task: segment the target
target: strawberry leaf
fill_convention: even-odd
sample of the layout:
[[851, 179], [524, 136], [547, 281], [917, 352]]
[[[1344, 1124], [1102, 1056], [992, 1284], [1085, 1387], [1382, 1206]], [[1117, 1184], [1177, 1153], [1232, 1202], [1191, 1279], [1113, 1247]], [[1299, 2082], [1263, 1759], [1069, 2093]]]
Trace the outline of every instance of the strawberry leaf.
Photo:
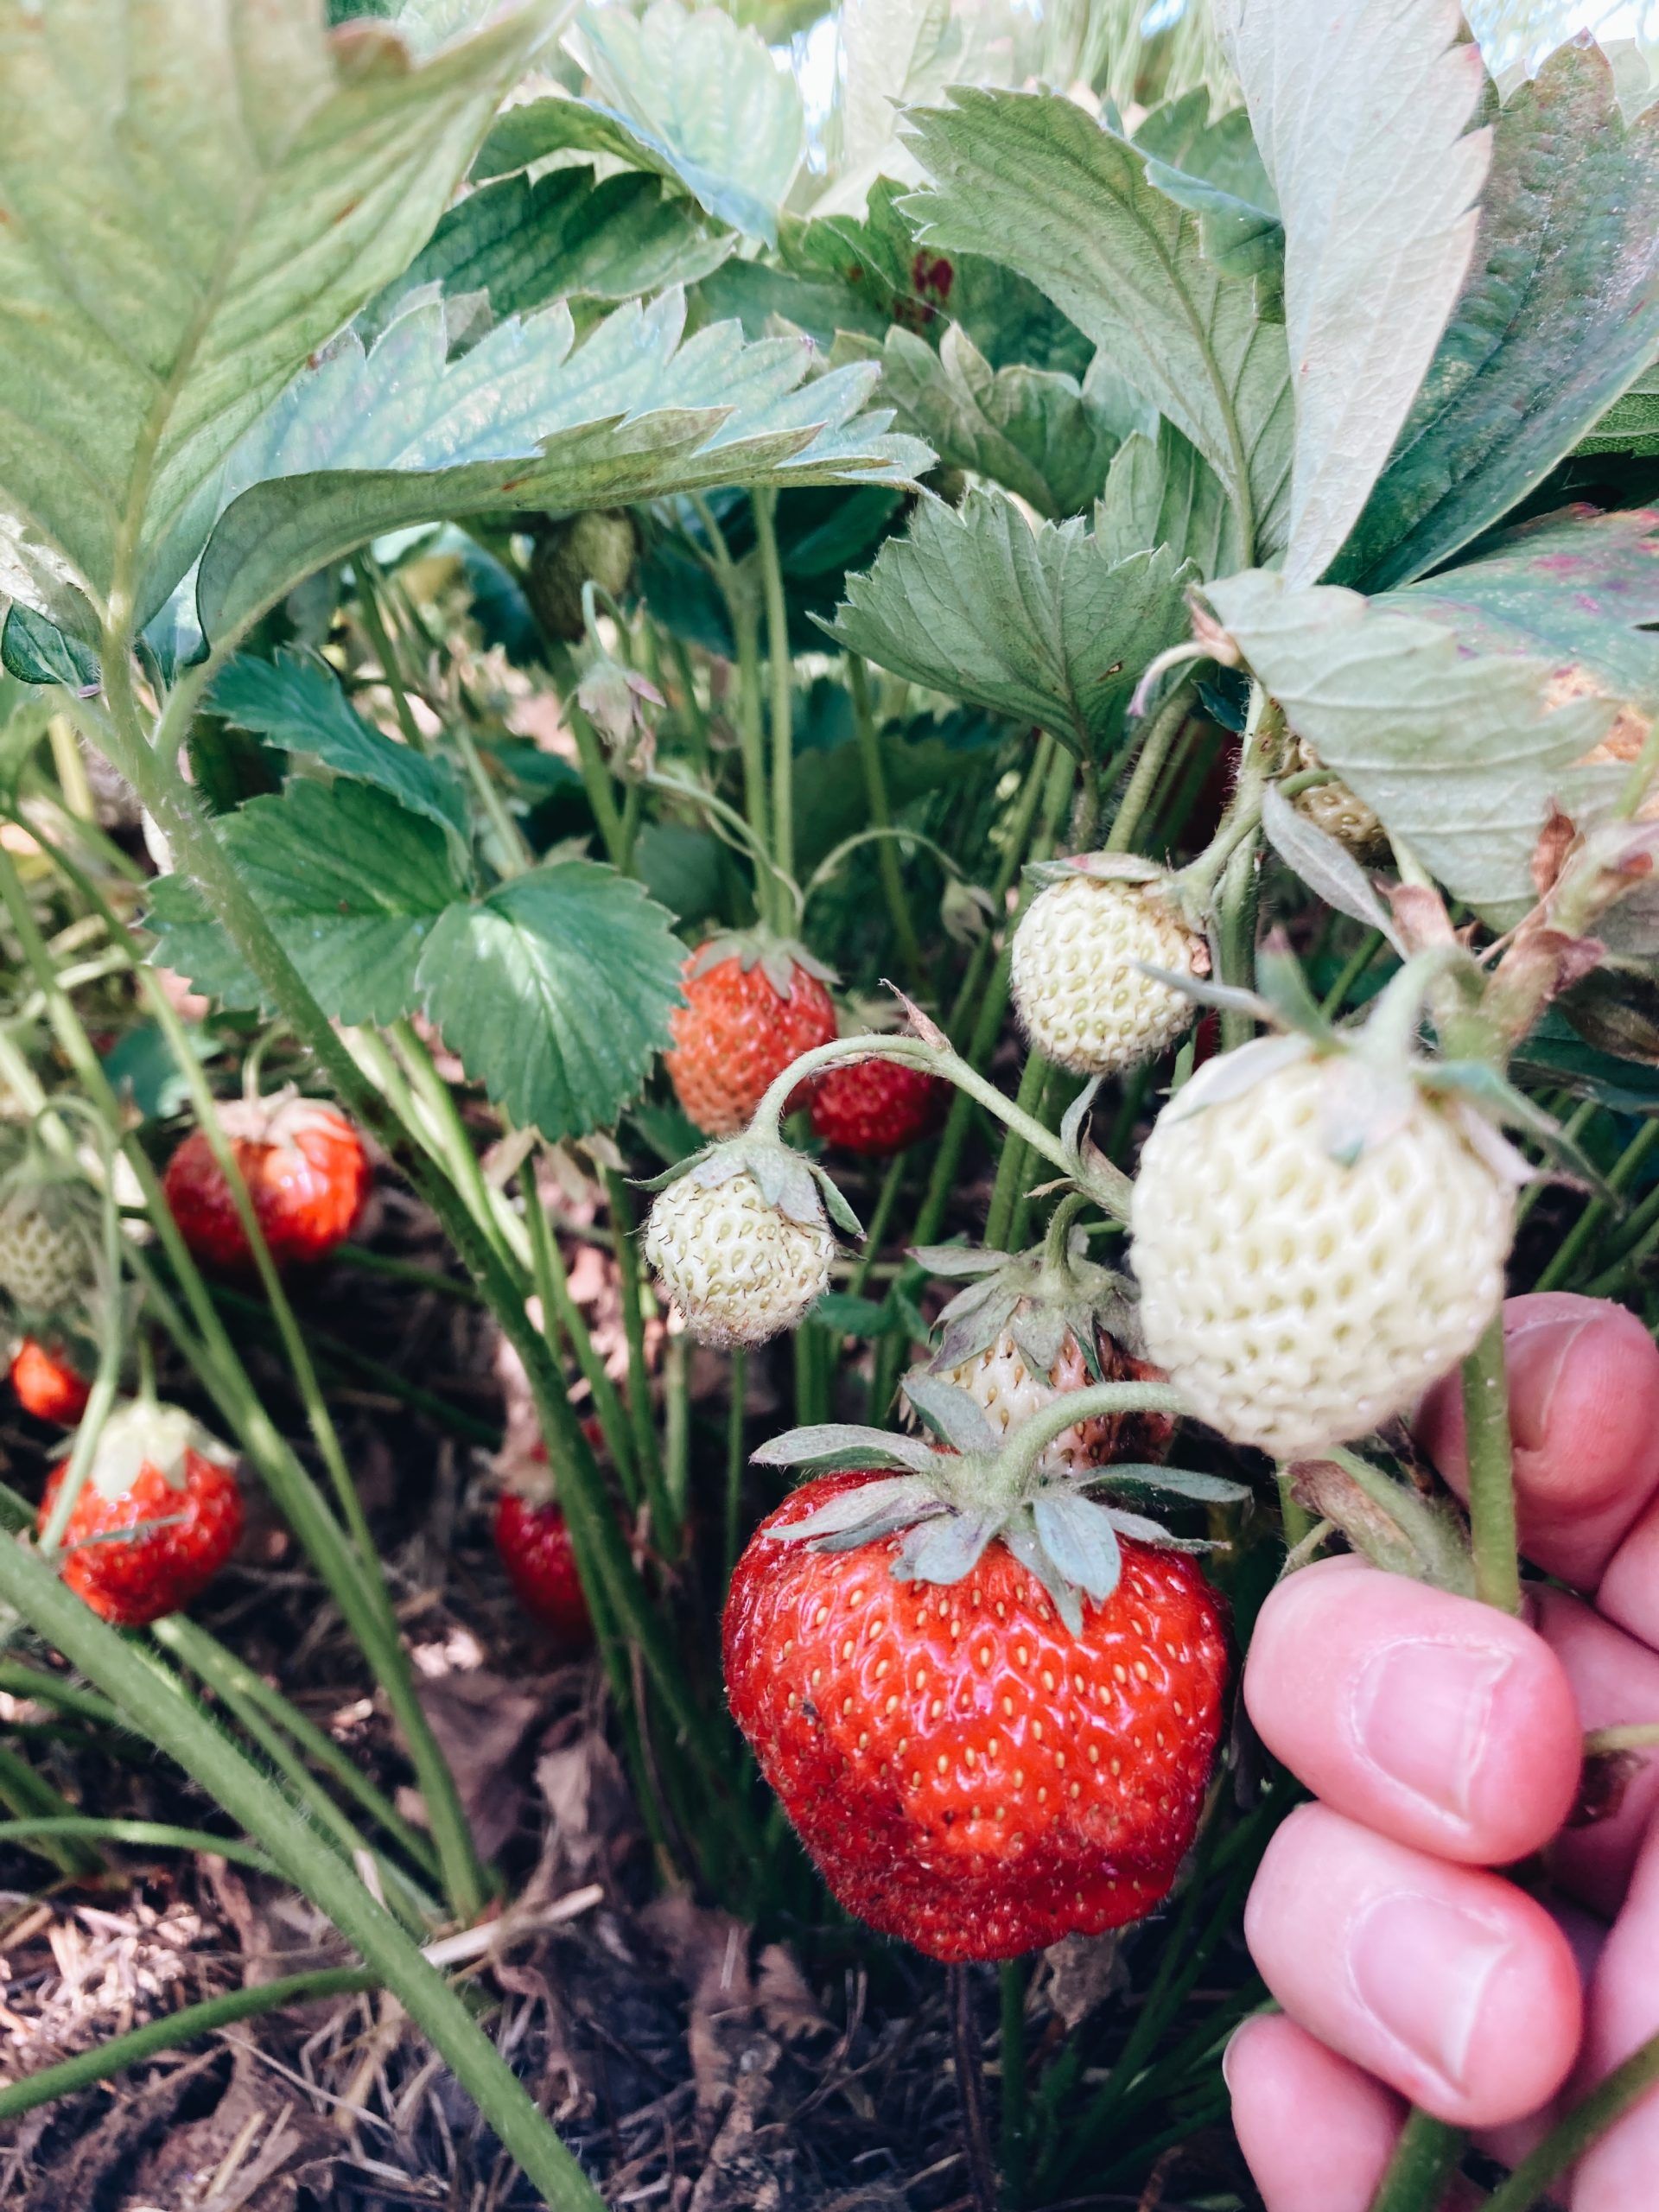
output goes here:
[[797, 1428], [762, 1444], [750, 1455], [753, 1464], [765, 1466], [804, 1467], [817, 1472], [893, 1466], [920, 1476], [932, 1470], [936, 1456], [933, 1448], [919, 1439], [892, 1432], [849, 1424], [820, 1424]]
[[136, 630], [160, 607], [196, 552], [218, 504], [219, 477], [230, 451], [316, 348], [405, 264], [442, 213], [479, 137], [548, 25], [549, 11], [536, 3], [417, 68], [384, 27], [354, 27], [347, 44], [327, 39], [315, 0], [268, 0], [257, 10], [204, 10], [194, 0], [88, 0], [66, 22], [7, 0], [0, 14], [0, 374], [7, 396], [0, 430], [0, 584], [67, 629], [92, 637], [107, 617]]
[[1241, 565], [1243, 555], [1234, 509], [1217, 474], [1190, 440], [1166, 419], [1160, 418], [1155, 435], [1137, 431], [1127, 437], [1114, 457], [1094, 523], [1096, 536], [1106, 556], [1115, 563], [1147, 546], [1168, 545], [1179, 559], [1192, 563], [1204, 579], [1230, 574]]
[[950, 108], [912, 114], [906, 130], [934, 186], [903, 203], [925, 244], [983, 254], [1034, 280], [1153, 404], [1189, 437], [1217, 472], [1237, 512], [1240, 542], [1259, 558], [1283, 545], [1287, 515], [1292, 406], [1285, 328], [1259, 315], [1250, 287], [1223, 274], [1204, 255], [1200, 217], [1179, 206], [1147, 178], [1146, 154], [1069, 99], [1052, 96], [956, 90]]
[[[451, 835], [369, 785], [345, 781], [332, 788], [308, 779], [293, 779], [281, 796], [256, 798], [224, 820], [219, 832], [233, 863], [307, 983], [330, 1016], [348, 1023], [392, 1022], [416, 1007], [416, 967], [438, 918], [464, 891]], [[236, 1007], [259, 1006], [259, 988], [188, 880], [172, 874], [151, 886], [149, 922], [158, 933], [157, 960], [187, 975], [198, 988]]]
[[1000, 1510], [982, 1512], [952, 1511], [933, 1516], [911, 1527], [892, 1566], [895, 1579], [952, 1586], [970, 1573], [1001, 1529], [1003, 1517]]
[[1463, 42], [1458, 0], [1393, 0], [1385, 9], [1332, 7], [1329, 0], [1215, 0], [1217, 28], [1245, 94], [1251, 125], [1285, 222], [1284, 307], [1297, 413], [1286, 575], [1296, 585], [1315, 582], [1347, 538], [1383, 466], [1445, 330], [1475, 250], [1477, 204], [1491, 158], [1488, 134], [1470, 129], [1483, 86], [1478, 49]]
[[1402, 950], [1392, 915], [1354, 855], [1293, 805], [1276, 785], [1269, 785], [1263, 797], [1262, 817], [1264, 833], [1281, 860], [1328, 906], [1378, 931], [1397, 950]]
[[667, 912], [650, 900], [639, 885], [595, 862], [570, 861], [547, 864], [502, 883], [479, 901], [450, 906], [433, 929], [420, 961], [416, 986], [426, 1010], [467, 1070], [518, 1123], [555, 1139], [609, 1127], [641, 1086], [656, 1053], [670, 1043], [669, 1014], [679, 1000], [679, 969], [683, 953]]
[[[1576, 41], [1559, 51], [1513, 94], [1495, 121], [1495, 148], [1474, 269], [1385, 468], [1332, 574], [1376, 591], [1411, 580], [1441, 563], [1523, 499], [1581, 439], [1596, 436], [1606, 412], [1659, 353], [1659, 105], [1627, 124], [1620, 113], [1611, 65], [1594, 44]], [[1390, 222], [1397, 218], [1393, 188], [1385, 195]]]
[[240, 728], [259, 734], [290, 753], [312, 757], [340, 777], [375, 785], [406, 808], [451, 832], [464, 847], [468, 830], [466, 795], [452, 766], [442, 759], [423, 755], [378, 730], [353, 709], [333, 671], [296, 652], [279, 650], [273, 662], [242, 654], [226, 664], [212, 687], [211, 708]]
[[1065, 1580], [1099, 1602], [1109, 1597], [1117, 1586], [1122, 1573], [1121, 1553], [1109, 1510], [1073, 1491], [1045, 1491], [1033, 1499], [1032, 1514], [1038, 1537], [1056, 1570]]
[[995, 1452], [1002, 1440], [977, 1402], [968, 1392], [923, 1370], [914, 1370], [904, 1378], [903, 1393], [923, 1421], [947, 1446], [962, 1453]]
[[847, 580], [847, 601], [827, 629], [844, 646], [914, 682], [1050, 731], [1080, 759], [1097, 758], [1118, 734], [1133, 688], [1146, 662], [1187, 632], [1185, 587], [1192, 575], [1167, 547], [1113, 562], [1080, 518], [1031, 528], [1014, 503], [996, 492], [975, 490], [957, 510], [931, 499], [918, 506], [906, 537], [888, 540], [868, 574]]

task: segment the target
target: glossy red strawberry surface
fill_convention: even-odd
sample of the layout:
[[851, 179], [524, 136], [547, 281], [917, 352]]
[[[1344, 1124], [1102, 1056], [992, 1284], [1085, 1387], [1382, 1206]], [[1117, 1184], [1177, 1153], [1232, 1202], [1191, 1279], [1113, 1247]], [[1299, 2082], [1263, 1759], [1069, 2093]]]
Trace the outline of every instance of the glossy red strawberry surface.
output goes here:
[[591, 1643], [594, 1633], [566, 1519], [559, 1506], [550, 1502], [536, 1502], [511, 1489], [501, 1495], [494, 1520], [494, 1540], [507, 1577], [522, 1607], [565, 1646], [577, 1649]]
[[[245, 1509], [236, 1477], [230, 1469], [194, 1450], [183, 1453], [178, 1484], [148, 1460], [118, 1497], [107, 1497], [90, 1478], [83, 1487], [67, 1525], [61, 1557], [63, 1580], [99, 1615], [118, 1627], [143, 1626], [187, 1605], [205, 1589], [233, 1554], [242, 1531]], [[39, 1525], [44, 1530], [65, 1470], [60, 1465], [51, 1476], [41, 1502]]]
[[798, 963], [788, 964], [786, 988], [779, 990], [760, 960], [747, 967], [736, 953], [697, 972], [698, 953], [687, 962], [681, 982], [687, 1003], [670, 1015], [673, 1045], [664, 1061], [681, 1107], [697, 1128], [712, 1137], [733, 1135], [746, 1128], [767, 1087], [797, 1056], [834, 1039], [838, 1028], [833, 1002], [823, 982]]
[[[263, 1105], [224, 1107], [220, 1117], [273, 1258], [278, 1268], [321, 1260], [349, 1236], [361, 1217], [372, 1177], [368, 1156], [356, 1128], [336, 1109], [311, 1101], [294, 1099], [267, 1110]], [[215, 1270], [233, 1274], [251, 1271], [254, 1260], [228, 1185], [206, 1134], [199, 1128], [185, 1139], [175, 1152], [163, 1175], [163, 1190], [187, 1243], [198, 1260]]]
[[813, 1083], [810, 1112], [814, 1130], [823, 1141], [853, 1154], [878, 1158], [892, 1157], [933, 1132], [941, 1123], [950, 1101], [950, 1087], [936, 1075], [893, 1061], [873, 1059], [832, 1068]]
[[1188, 1556], [1124, 1541], [1121, 1585], [1104, 1605], [1084, 1600], [1083, 1634], [1071, 1637], [1041, 1586], [998, 1540], [962, 1583], [947, 1587], [893, 1580], [896, 1536], [839, 1553], [772, 1541], [768, 1535], [870, 1477], [855, 1472], [810, 1480], [763, 1524], [737, 1564], [724, 1616], [725, 1669], [730, 1707], [768, 1780], [837, 1899], [870, 1925], [944, 1961], [1008, 1959], [1072, 1933], [1095, 1934], [1141, 1917], [1165, 1897], [1193, 1839], [1219, 1736], [1228, 1656], [1222, 1605]]
[[38, 1419], [72, 1427], [81, 1420], [90, 1396], [90, 1385], [60, 1350], [50, 1349], [33, 1338], [24, 1338], [12, 1362], [10, 1375], [12, 1388], [22, 1408]]

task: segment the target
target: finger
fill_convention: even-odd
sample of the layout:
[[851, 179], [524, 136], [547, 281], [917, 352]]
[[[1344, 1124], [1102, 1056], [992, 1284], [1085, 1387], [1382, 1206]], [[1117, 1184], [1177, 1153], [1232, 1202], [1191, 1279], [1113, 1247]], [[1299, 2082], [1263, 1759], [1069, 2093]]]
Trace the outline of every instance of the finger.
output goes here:
[[[1659, 1952], [1659, 1827], [1655, 1827], [1638, 1860], [1625, 1905], [1605, 1944], [1592, 1985], [1584, 2063], [1574, 2088], [1582, 2093], [1659, 2031], [1659, 1977], [1653, 1967]], [[1576, 2212], [1652, 2212], [1659, 2170], [1659, 2091], [1643, 2099], [1583, 2158], [1578, 2168], [1571, 2202]]]
[[1270, 1843], [1246, 1910], [1246, 1941], [1269, 1990], [1290, 2017], [1326, 2044], [1439, 2118], [1463, 2126], [1500, 2126], [1543, 2105], [1567, 2076], [1580, 2040], [1583, 2009], [1574, 1960], [1561, 1931], [1537, 1904], [1492, 1874], [1447, 1864], [1377, 1835], [1319, 1805], [1294, 1812]]
[[1366, 2212], [1389, 2159], [1405, 2116], [1404, 2102], [1380, 2083], [1328, 2049], [1286, 2017], [1264, 2017], [1247, 2023], [1229, 2045], [1223, 2063], [1238, 2141], [1268, 2212]]
[[[1607, 1622], [1586, 1605], [1560, 1592], [1540, 1591], [1532, 1599], [1534, 1618], [1572, 1688], [1581, 1727], [1586, 1732], [1659, 1719], [1659, 1655]], [[1622, 1904], [1644, 1837], [1659, 1812], [1659, 1757], [1636, 1754], [1616, 1803], [1592, 1824], [1567, 1828], [1551, 1849], [1551, 1870], [1564, 1889], [1611, 1920]]]
[[[1563, 1294], [1535, 1294], [1510, 1300], [1505, 1310], [1505, 1337], [1522, 1548], [1538, 1564], [1580, 1588], [1593, 1589], [1615, 1550], [1659, 1490], [1659, 1351], [1637, 1317], [1612, 1303]], [[1418, 1431], [1423, 1444], [1453, 1488], [1465, 1489], [1464, 1427], [1459, 1386], [1455, 1376], [1435, 1386], [1419, 1413]]]
[[1581, 1729], [1567, 1677], [1544, 1642], [1527, 1624], [1488, 1607], [1348, 1560], [1301, 1570], [1274, 1591], [1257, 1621], [1245, 1675], [1243, 1696], [1253, 1723], [1268, 1748], [1329, 1806], [1395, 1840], [1462, 1863], [1502, 1865], [1535, 1852], [1558, 1830], [1573, 1804], [1581, 1764]]

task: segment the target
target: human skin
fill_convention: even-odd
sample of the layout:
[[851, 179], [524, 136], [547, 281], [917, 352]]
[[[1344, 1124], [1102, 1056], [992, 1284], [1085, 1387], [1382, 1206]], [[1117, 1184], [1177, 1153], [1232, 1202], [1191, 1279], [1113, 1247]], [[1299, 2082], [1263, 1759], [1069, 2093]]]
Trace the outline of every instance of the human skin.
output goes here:
[[[1245, 1917], [1249, 1948], [1283, 2014], [1247, 2023], [1224, 2062], [1240, 2143], [1269, 2212], [1366, 2212], [1411, 2102], [1475, 2132], [1484, 2148], [1510, 2163], [1536, 2141], [1553, 2117], [1659, 2030], [1659, 1757], [1646, 1759], [1611, 1820], [1570, 1829], [1584, 1731], [1659, 1719], [1659, 1351], [1634, 1315], [1605, 1303], [1552, 1293], [1512, 1300], [1504, 1316], [1518, 1508], [1525, 1556], [1574, 1592], [1529, 1590], [1524, 1622], [1343, 1558], [1304, 1569], [1276, 1589], [1259, 1619], [1243, 1684], [1249, 1717], [1270, 1751], [1315, 1794], [1280, 1827], [1258, 1874]], [[1581, 2161], [1569, 2187], [1572, 2212], [1653, 2212], [1659, 2163], [1659, 2092], [1638, 2103]], [[1456, 1377], [1433, 1392], [1419, 1419], [1420, 1440], [1454, 1488], [1464, 1475], [1463, 1425]], [[1529, 1891], [1496, 1871], [1526, 1859]]]

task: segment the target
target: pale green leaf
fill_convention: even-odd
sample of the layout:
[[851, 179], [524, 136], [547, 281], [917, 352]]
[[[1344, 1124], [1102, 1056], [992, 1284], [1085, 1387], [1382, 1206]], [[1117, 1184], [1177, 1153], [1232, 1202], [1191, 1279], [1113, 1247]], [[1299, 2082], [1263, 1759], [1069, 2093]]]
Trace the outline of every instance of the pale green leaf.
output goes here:
[[950, 109], [913, 114], [906, 125], [934, 187], [906, 202], [926, 244], [987, 255], [1036, 282], [1150, 402], [1189, 436], [1219, 475], [1241, 517], [1240, 538], [1260, 557], [1284, 543], [1289, 486], [1292, 408], [1285, 328], [1258, 315], [1250, 287], [1225, 276], [1204, 257], [1198, 216], [1177, 205], [1147, 179], [1145, 156], [1130, 142], [1064, 98], [962, 91]]
[[837, 105], [830, 124], [832, 143], [838, 131], [838, 162], [831, 181], [814, 203], [815, 214], [861, 216], [878, 177], [910, 185], [920, 181], [914, 155], [898, 136], [897, 124], [904, 108], [935, 103], [954, 85], [1007, 84], [1016, 60], [1007, 19], [984, 0], [970, 10], [951, 5], [950, 0], [842, 0], [837, 20], [840, 67]]
[[1382, 596], [1377, 605], [1433, 620], [1453, 631], [1465, 651], [1485, 654], [1531, 654], [1550, 662], [1563, 695], [1577, 690], [1630, 702], [1649, 717], [1659, 711], [1659, 514], [1650, 509], [1607, 512], [1580, 508], [1546, 516], [1488, 539], [1477, 556], [1424, 582]]
[[488, 178], [567, 148], [597, 151], [675, 180], [710, 213], [738, 232], [776, 245], [778, 215], [806, 149], [804, 118], [798, 85], [755, 32], [741, 29], [720, 8], [684, 9], [675, 0], [656, 0], [641, 17], [619, 7], [584, 10], [575, 41], [594, 87], [594, 99], [546, 98], [507, 111], [483, 148], [474, 174]]
[[960, 326], [951, 325], [937, 351], [902, 327], [891, 329], [881, 353], [881, 400], [894, 406], [897, 425], [926, 441], [944, 465], [974, 472], [1020, 496], [1040, 515], [1054, 520], [1086, 510], [1103, 490], [1114, 454], [1143, 410], [1125, 407], [1125, 395], [1108, 373], [1080, 385], [1070, 376], [1018, 365], [995, 372]]
[[416, 70], [385, 29], [353, 25], [344, 46], [324, 37], [315, 0], [265, 0], [258, 8], [203, 8], [198, 0], [87, 0], [44, 10], [24, 0], [0, 0], [0, 587], [86, 634], [108, 616], [137, 629], [159, 607], [196, 552], [217, 505], [225, 458], [315, 350], [406, 263], [441, 213], [491, 113], [546, 28], [548, 10], [537, 3]]
[[357, 319], [358, 334], [369, 344], [386, 327], [398, 302], [424, 285], [435, 283], [448, 296], [485, 291], [495, 321], [524, 315], [556, 301], [575, 297], [617, 302], [654, 292], [671, 283], [690, 283], [718, 266], [736, 244], [735, 235], [712, 232], [681, 195], [669, 192], [658, 178], [631, 170], [597, 182], [593, 169], [581, 165], [553, 169], [533, 182], [519, 175], [473, 190], [443, 217], [429, 242], [400, 276]]
[[1212, 265], [1234, 276], [1262, 279], [1268, 296], [1281, 296], [1285, 228], [1245, 111], [1235, 108], [1211, 120], [1209, 92], [1198, 89], [1154, 109], [1134, 131], [1135, 143], [1148, 156], [1147, 175], [1165, 194], [1198, 217], [1201, 249]]
[[1446, 330], [1474, 253], [1479, 195], [1491, 156], [1490, 134], [1469, 129], [1482, 94], [1479, 52], [1460, 40], [1459, 0], [1391, 0], [1388, 6], [1333, 6], [1331, 0], [1214, 0], [1217, 29], [1245, 93], [1251, 124], [1286, 225], [1285, 307], [1298, 421], [1286, 573], [1294, 584], [1313, 583], [1326, 569], [1357, 523]]
[[1554, 54], [1536, 79], [1518, 88], [1499, 116], [1475, 269], [1393, 453], [1332, 575], [1374, 591], [1422, 575], [1503, 518], [1586, 436], [1659, 353], [1659, 105], [1628, 126], [1620, 114], [1607, 61], [1593, 47], [1573, 45]]
[[467, 1071], [517, 1122], [555, 1139], [610, 1126], [641, 1086], [656, 1053], [670, 1043], [669, 1014], [679, 1000], [679, 970], [685, 954], [666, 912], [651, 901], [639, 885], [596, 863], [574, 861], [547, 865], [502, 884], [479, 902], [452, 907], [437, 925], [421, 962], [417, 983], [427, 1011]]
[[280, 650], [272, 662], [242, 654], [231, 660], [217, 676], [207, 702], [213, 710], [290, 753], [310, 756], [338, 776], [373, 785], [464, 842], [469, 830], [466, 795], [454, 768], [445, 760], [422, 755], [375, 728], [352, 708], [333, 671], [298, 653]]
[[236, 456], [232, 486], [242, 492], [219, 522], [201, 564], [198, 603], [205, 634], [221, 644], [313, 570], [383, 532], [417, 523], [512, 507], [559, 512], [636, 501], [730, 483], [909, 482], [932, 458], [915, 440], [886, 434], [887, 416], [860, 413], [878, 374], [874, 366], [851, 366], [805, 381], [814, 351], [805, 340], [779, 339], [746, 344], [736, 325], [716, 325], [681, 343], [684, 300], [673, 290], [650, 305], [620, 307], [576, 347], [571, 315], [563, 304], [498, 327], [463, 355], [448, 358], [442, 301], [425, 295], [407, 302], [370, 353], [349, 333], [315, 368], [296, 381]]
[[[296, 777], [279, 797], [255, 798], [224, 820], [219, 835], [267, 922], [327, 1014], [349, 1024], [391, 1022], [416, 1007], [416, 966], [439, 918], [463, 893], [450, 839], [438, 825], [410, 812], [382, 791], [352, 781], [329, 785]], [[259, 988], [188, 881], [175, 875], [152, 887], [149, 925], [159, 932], [158, 960], [185, 973], [198, 988], [235, 1006], [257, 1005]]]
[[1597, 422], [1592, 430], [1573, 448], [1580, 455], [1624, 454], [1635, 458], [1659, 458], [1659, 361], [1645, 369], [1621, 397]]
[[1580, 765], [1607, 733], [1615, 710], [1607, 702], [1583, 697], [1548, 711], [1552, 667], [1538, 659], [1464, 655], [1453, 633], [1440, 625], [1382, 609], [1351, 591], [1328, 586], [1294, 590], [1276, 573], [1256, 569], [1209, 586], [1205, 594], [1254, 671], [1323, 763], [1351, 786], [1452, 893], [1501, 929], [1513, 925], [1535, 900], [1530, 863], [1553, 804], [1586, 824], [1607, 813], [1628, 771], [1623, 767]]
[[888, 541], [868, 575], [851, 578], [831, 632], [844, 646], [918, 683], [1046, 729], [1081, 758], [1096, 758], [1117, 735], [1129, 696], [1147, 661], [1187, 632], [1185, 587], [1192, 574], [1168, 549], [1144, 550], [1114, 563], [1080, 518], [1031, 527], [1017, 506], [1000, 493], [975, 490], [957, 511], [932, 499], [918, 506], [906, 537]]
[[1128, 437], [1114, 457], [1095, 518], [1095, 535], [1114, 561], [1150, 547], [1166, 545], [1205, 578], [1234, 573], [1241, 558], [1236, 515], [1218, 477], [1189, 440], [1168, 421], [1160, 419], [1154, 437], [1137, 431]]

